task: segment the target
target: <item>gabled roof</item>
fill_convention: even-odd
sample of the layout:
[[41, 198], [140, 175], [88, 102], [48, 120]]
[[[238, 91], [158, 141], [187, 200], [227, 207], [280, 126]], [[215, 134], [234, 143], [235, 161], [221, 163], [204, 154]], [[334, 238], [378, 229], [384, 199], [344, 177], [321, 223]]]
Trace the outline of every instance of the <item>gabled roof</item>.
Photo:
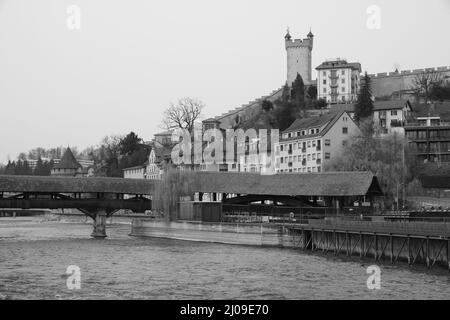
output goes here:
[[[324, 115], [316, 117], [298, 119], [293, 122], [290, 127], [283, 131], [283, 133], [293, 132], [294, 131], [305, 130], [310, 128], [314, 128], [321, 127], [325, 125], [334, 119], [337, 115], [336, 113], [329, 113]], [[343, 112], [342, 112], [338, 115], [340, 116]]]
[[77, 169], [81, 167], [82, 167], [78, 162], [74, 156], [70, 148], [68, 147], [65, 151], [59, 163], [55, 164], [52, 168], [61, 169]]
[[210, 192], [260, 195], [279, 195], [302, 196], [362, 196], [370, 193], [376, 195], [381, 195], [382, 192], [377, 179], [371, 172], [331, 172], [300, 174], [286, 174], [264, 175], [252, 173], [216, 172], [196, 172], [196, 175], [193, 189], [198, 192]]

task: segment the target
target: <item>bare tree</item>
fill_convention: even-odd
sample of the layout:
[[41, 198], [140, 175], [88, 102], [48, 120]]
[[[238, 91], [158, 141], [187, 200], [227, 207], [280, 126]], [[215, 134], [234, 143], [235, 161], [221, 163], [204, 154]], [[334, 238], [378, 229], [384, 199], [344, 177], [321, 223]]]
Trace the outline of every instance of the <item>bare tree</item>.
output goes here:
[[186, 97], [186, 98], [180, 98], [176, 104], [172, 103], [168, 109], [164, 113], [164, 118], [162, 122], [163, 126], [168, 129], [178, 129], [176, 128], [186, 129], [192, 133], [194, 128], [195, 122], [200, 119], [204, 105], [200, 100]]
[[425, 98], [425, 103], [428, 103], [430, 93], [433, 87], [441, 84], [443, 80], [441, 73], [434, 70], [429, 71], [425, 71], [421, 72], [414, 77], [412, 81], [412, 88], [418, 96], [423, 95]]

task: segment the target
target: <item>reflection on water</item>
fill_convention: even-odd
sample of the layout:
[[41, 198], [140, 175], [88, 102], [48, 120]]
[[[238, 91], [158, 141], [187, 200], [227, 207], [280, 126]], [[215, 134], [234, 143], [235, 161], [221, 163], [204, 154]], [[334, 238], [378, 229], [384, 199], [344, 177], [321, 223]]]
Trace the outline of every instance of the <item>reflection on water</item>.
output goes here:
[[[105, 240], [96, 240], [88, 238], [93, 228], [88, 224], [51, 222], [39, 223], [28, 221], [14, 222], [0, 221], [0, 298], [15, 299], [211, 299], [392, 299], [431, 299], [450, 298], [450, 273], [445, 270], [412, 270], [405, 266], [380, 265], [382, 272], [381, 278], [382, 290], [368, 291], [366, 284], [367, 278], [366, 269], [370, 262], [348, 261], [328, 256], [313, 255], [289, 249], [261, 248], [190, 242], [160, 239], [129, 237], [130, 225], [110, 225], [107, 230], [109, 237]], [[81, 267], [81, 290], [68, 290], [66, 284], [66, 269], [70, 264]]]

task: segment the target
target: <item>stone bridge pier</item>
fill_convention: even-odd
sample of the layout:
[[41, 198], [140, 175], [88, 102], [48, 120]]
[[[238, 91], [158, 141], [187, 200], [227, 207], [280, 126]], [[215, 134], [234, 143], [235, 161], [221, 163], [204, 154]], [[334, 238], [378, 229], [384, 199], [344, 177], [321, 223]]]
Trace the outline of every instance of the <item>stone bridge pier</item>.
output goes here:
[[91, 237], [99, 239], [102, 239], [107, 237], [106, 232], [106, 226], [107, 214], [106, 210], [98, 210], [97, 212], [92, 214], [93, 222], [93, 231], [91, 235]]

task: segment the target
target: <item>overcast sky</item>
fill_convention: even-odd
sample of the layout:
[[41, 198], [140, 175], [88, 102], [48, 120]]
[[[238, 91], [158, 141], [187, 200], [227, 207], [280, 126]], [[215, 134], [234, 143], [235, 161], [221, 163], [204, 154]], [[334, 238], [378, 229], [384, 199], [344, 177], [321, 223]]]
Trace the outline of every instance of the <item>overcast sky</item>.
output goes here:
[[[314, 34], [313, 68], [328, 58], [342, 57], [361, 63], [363, 70], [373, 73], [407, 69], [450, 65], [450, 43], [447, 38], [450, 27], [450, 0], [385, 0], [313, 0], [246, 1], [242, 0], [173, 0], [169, 1], [127, 0], [0, 0], [0, 162], [15, 158], [20, 152], [36, 147], [77, 146], [79, 150], [98, 143], [107, 134], [127, 134], [131, 129], [148, 141], [160, 128], [162, 112], [173, 101], [185, 96], [197, 97], [206, 103], [205, 117], [214, 116], [266, 94], [279, 87], [286, 81], [286, 58], [284, 36], [288, 25], [294, 38], [305, 37], [311, 27]], [[70, 30], [67, 26], [67, 7], [73, 4], [81, 9], [81, 30]], [[377, 5], [381, 10], [381, 29], [367, 28], [367, 7]]]

